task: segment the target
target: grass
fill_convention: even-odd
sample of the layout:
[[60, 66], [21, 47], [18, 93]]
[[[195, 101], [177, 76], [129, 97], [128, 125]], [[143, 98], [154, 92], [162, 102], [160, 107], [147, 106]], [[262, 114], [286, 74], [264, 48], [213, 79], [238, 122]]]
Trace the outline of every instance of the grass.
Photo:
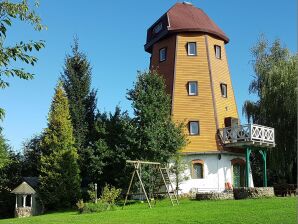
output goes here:
[[28, 218], [0, 220], [0, 224], [58, 224], [67, 223], [71, 224], [100, 223], [116, 224], [121, 223], [131, 223], [135, 224], [140, 223], [144, 224], [149, 223], [167, 223], [171, 224], [180, 223], [193, 223], [224, 224], [222, 223], [237, 224], [243, 223], [252, 224], [265, 224], [269, 223], [284, 224], [297, 223], [297, 210], [296, 197], [287, 197], [285, 198], [255, 199], [243, 200], [209, 201], [197, 201], [185, 199], [181, 200], [179, 206], [172, 207], [169, 200], [158, 201], [155, 207], [151, 209], [148, 208], [146, 203], [142, 204], [139, 203], [126, 206], [122, 211], [121, 207], [114, 211], [109, 211], [100, 213], [84, 214], [80, 215], [75, 211], [61, 212], [57, 212]]

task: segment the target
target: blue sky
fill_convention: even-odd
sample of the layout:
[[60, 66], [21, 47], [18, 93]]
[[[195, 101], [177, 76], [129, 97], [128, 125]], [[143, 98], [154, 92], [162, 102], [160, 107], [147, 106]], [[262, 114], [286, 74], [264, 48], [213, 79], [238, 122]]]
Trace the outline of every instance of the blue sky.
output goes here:
[[[127, 89], [131, 88], [136, 77], [137, 70], [147, 70], [149, 63], [149, 54], [145, 52], [143, 46], [146, 39], [146, 29], [174, 4], [179, 1], [171, 0], [164, 1], [158, 0], [148, 0], [104, 1], [90, 0], [86, 1], [78, 0], [41, 0], [40, 6], [37, 11], [43, 19], [43, 23], [48, 26], [48, 31], [34, 32], [30, 26], [26, 24], [15, 22], [9, 31], [7, 43], [14, 43], [23, 40], [37, 40], [41, 39], [46, 41], [46, 48], [35, 55], [40, 59], [36, 67], [24, 67], [37, 75], [35, 79], [30, 81], [19, 80], [15, 78], [9, 79], [10, 87], [4, 90], [0, 90], [0, 106], [6, 110], [5, 120], [0, 124], [4, 129], [4, 135], [16, 151], [21, 150], [22, 143], [27, 139], [40, 132], [47, 126], [47, 116], [57, 80], [63, 70], [64, 59], [66, 54], [70, 52], [74, 35], [79, 36], [80, 48], [87, 54], [93, 68], [93, 87], [98, 89], [98, 108], [102, 111], [114, 111], [115, 105], [120, 105], [122, 109], [132, 111], [130, 102], [125, 99]], [[253, 98], [248, 93], [248, 86], [253, 74], [250, 63], [251, 59], [250, 49], [256, 42], [261, 32], [271, 41], [278, 38], [294, 53], [297, 49], [297, 14], [297, 4], [295, 0], [282, 1], [278, 0], [252, 0], [248, 1], [230, 0], [221, 1], [215, 0], [192, 0], [194, 5], [204, 10], [230, 38], [230, 43], [226, 45], [231, 76], [239, 112], [240, 115], [244, 100]], [[246, 120], [241, 117], [242, 123]]]

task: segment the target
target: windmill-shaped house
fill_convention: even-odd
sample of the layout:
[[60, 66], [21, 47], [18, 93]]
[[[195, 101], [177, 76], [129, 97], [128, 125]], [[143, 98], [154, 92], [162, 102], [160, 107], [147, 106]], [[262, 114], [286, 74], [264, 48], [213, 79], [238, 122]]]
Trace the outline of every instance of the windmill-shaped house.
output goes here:
[[266, 167], [266, 149], [275, 146], [274, 135], [274, 129], [256, 124], [240, 124], [239, 118], [226, 55], [225, 45], [229, 43], [229, 39], [223, 31], [200, 9], [185, 1], [184, 3], [177, 3], [156, 21], [147, 31], [147, 40], [145, 46], [145, 51], [151, 54], [150, 61], [150, 68], [158, 71], [165, 79], [167, 91], [171, 96], [172, 102], [171, 116], [174, 121], [187, 123], [185, 131], [190, 143], [182, 151], [184, 160], [188, 167], [184, 174], [189, 178], [180, 185], [181, 193], [187, 193], [191, 191], [222, 191], [234, 187], [253, 186], [252, 176], [249, 164], [249, 156], [251, 151], [256, 149], [261, 152], [264, 162], [264, 186], [267, 186]]

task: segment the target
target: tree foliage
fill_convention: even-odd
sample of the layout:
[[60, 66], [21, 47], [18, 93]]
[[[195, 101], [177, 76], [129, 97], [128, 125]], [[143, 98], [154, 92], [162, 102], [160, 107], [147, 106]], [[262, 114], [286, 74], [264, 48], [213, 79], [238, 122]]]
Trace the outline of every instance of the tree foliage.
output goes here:
[[135, 130], [136, 149], [135, 159], [140, 159], [153, 161], [166, 162], [180, 150], [186, 143], [185, 137], [183, 133], [183, 124], [175, 124], [171, 119], [171, 101], [170, 96], [166, 93], [164, 79], [155, 71], [151, 71], [149, 72], [139, 73], [134, 88], [128, 91], [128, 99], [132, 101], [135, 116], [133, 119]]
[[[13, 66], [13, 61], [20, 61], [30, 65], [34, 66], [38, 59], [30, 53], [34, 50], [38, 51], [44, 47], [44, 41], [30, 41], [26, 43], [22, 41], [13, 45], [5, 45], [7, 38], [7, 32], [9, 27], [11, 27], [14, 20], [17, 20], [29, 23], [33, 26], [35, 30], [40, 31], [46, 27], [41, 24], [41, 19], [35, 12], [32, 8], [31, 10], [28, 3], [26, 0], [23, 0], [19, 3], [15, 3], [5, 0], [0, 2], [0, 88], [6, 88], [9, 84], [6, 78], [15, 76], [24, 79], [33, 79], [33, 74], [26, 71], [22, 68]], [[2, 119], [4, 115], [4, 110], [0, 107], [0, 119]], [[38, 2], [36, 2], [35, 6], [38, 6]]]
[[1, 129], [0, 131], [0, 169], [2, 168], [9, 163], [10, 159], [9, 161], [9, 146], [6, 141], [6, 140], [3, 136], [1, 132]]
[[79, 51], [79, 46], [78, 41], [76, 38], [72, 47], [72, 55], [67, 55], [65, 61], [64, 72], [62, 76], [63, 85], [67, 95], [69, 103], [70, 111], [71, 118], [74, 129], [74, 136], [77, 149], [80, 156], [80, 165], [83, 176], [87, 176], [89, 154], [90, 154], [88, 147], [90, 143], [94, 137], [95, 128], [96, 96], [96, 91], [91, 89], [91, 77], [92, 73], [90, 64], [85, 54]]
[[40, 191], [44, 204], [50, 209], [60, 207], [62, 208], [69, 207], [77, 201], [80, 195], [80, 184], [79, 167], [77, 162], [78, 158], [77, 150], [74, 146], [73, 127], [70, 118], [68, 99], [67, 98], [61, 82], [59, 82], [54, 95], [48, 119], [48, 128], [45, 129], [44, 135], [41, 143], [42, 149], [40, 179]]
[[38, 135], [34, 136], [25, 142], [23, 146], [23, 172], [22, 170], [23, 176], [35, 177], [38, 177], [40, 174], [40, 163], [42, 152], [41, 143], [43, 136], [41, 135]]
[[252, 50], [253, 61], [254, 77], [249, 87], [249, 92], [258, 95], [258, 101], [246, 101], [243, 107], [243, 112], [250, 121], [275, 128], [275, 137], [277, 146], [269, 151], [269, 169], [273, 174], [272, 181], [284, 181], [292, 183], [296, 181], [297, 151], [297, 99], [298, 55], [292, 55], [287, 48], [282, 47], [280, 40], [276, 40], [270, 45], [266, 39], [262, 37]]

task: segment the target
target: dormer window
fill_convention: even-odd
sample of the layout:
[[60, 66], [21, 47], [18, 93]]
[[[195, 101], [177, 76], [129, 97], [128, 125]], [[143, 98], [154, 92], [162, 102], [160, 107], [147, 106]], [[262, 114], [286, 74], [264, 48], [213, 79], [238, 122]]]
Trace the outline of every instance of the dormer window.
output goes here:
[[195, 56], [197, 55], [197, 51], [196, 42], [188, 42], [187, 45], [187, 52], [189, 56]]
[[217, 59], [221, 59], [221, 47], [217, 45], [214, 45], [215, 55]]
[[162, 62], [166, 60], [166, 55], [167, 51], [166, 53], [166, 48], [161, 48], [159, 51], [159, 61]]
[[160, 32], [161, 31], [163, 27], [162, 22], [158, 23], [153, 29], [153, 32], [156, 34]]

